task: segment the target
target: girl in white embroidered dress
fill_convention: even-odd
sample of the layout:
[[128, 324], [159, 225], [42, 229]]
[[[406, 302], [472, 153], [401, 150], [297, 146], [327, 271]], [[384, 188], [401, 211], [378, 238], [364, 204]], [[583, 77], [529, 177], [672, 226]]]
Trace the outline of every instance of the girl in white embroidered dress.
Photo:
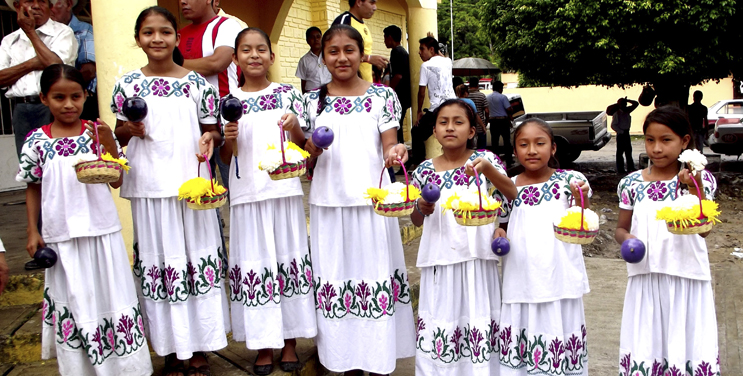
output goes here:
[[[501, 302], [499, 277], [497, 269], [498, 258], [491, 250], [490, 243], [494, 237], [506, 237], [506, 231], [495, 224], [472, 227], [458, 225], [451, 211], [442, 215], [441, 204], [454, 194], [478, 189], [473, 170], [478, 172], [483, 194], [489, 192], [491, 187], [497, 188], [493, 195], [507, 211], [507, 199], [515, 199], [517, 191], [514, 184], [506, 175], [505, 168], [499, 158], [487, 150], [474, 151], [477, 116], [468, 104], [458, 99], [446, 100], [436, 109], [434, 135], [442, 146], [443, 155], [422, 162], [413, 173], [413, 183], [421, 188], [430, 183], [440, 187], [441, 197], [437, 203], [428, 203], [422, 198], [418, 199], [417, 208], [410, 216], [416, 227], [425, 224], [421, 238], [417, 265], [421, 270], [420, 299], [417, 329], [416, 375], [479, 375], [484, 376], [499, 375], [498, 338]], [[507, 221], [507, 215], [502, 215], [503, 221]]]
[[239, 121], [225, 124], [224, 133], [226, 142], [220, 152], [223, 161], [228, 164], [232, 161], [233, 141], [239, 149], [237, 158], [241, 176], [237, 178], [236, 166], [230, 166], [230, 237], [229, 274], [233, 338], [238, 341], [245, 341], [248, 348], [260, 350], [252, 371], [259, 375], [266, 375], [272, 372], [273, 349], [283, 347], [280, 368], [286, 372], [292, 372], [300, 366], [295, 349], [296, 337], [313, 338], [317, 332], [314, 308], [314, 290], [311, 279], [312, 269], [307, 241], [306, 219], [300, 178], [294, 178], [274, 181], [258, 166], [270, 143], [278, 149], [281, 142], [279, 125], [291, 135], [291, 141], [300, 147], [304, 146], [305, 137], [298, 116], [302, 117], [303, 105], [301, 93], [290, 85], [273, 83], [267, 79], [268, 69], [274, 62], [270, 39], [261, 29], [247, 28], [237, 35], [235, 49], [235, 62], [241, 67], [243, 85], [230, 93], [242, 102], [243, 115]]
[[[317, 306], [318, 335], [316, 340], [320, 362], [331, 371], [356, 374], [362, 370], [378, 374], [387, 374], [394, 370], [397, 358], [413, 356], [415, 352], [412, 308], [398, 220], [377, 215], [363, 193], [370, 187], [377, 186], [382, 169], [407, 161], [407, 148], [397, 143], [396, 133], [402, 109], [393, 90], [380, 85], [371, 85], [357, 76], [363, 50], [363, 40], [357, 30], [344, 25], [330, 27], [323, 37], [323, 57], [333, 78], [330, 83], [305, 95], [305, 114], [312, 129], [325, 125], [334, 131], [335, 139], [327, 150], [318, 149], [309, 138], [305, 147], [317, 160], [310, 193], [310, 235]], [[389, 175], [385, 173], [383, 184], [389, 184]]]
[[[620, 341], [619, 376], [627, 376], [639, 373], [650, 375], [715, 375], [719, 374], [717, 326], [709, 262], [705, 238], [709, 233], [694, 235], [677, 235], [669, 232], [665, 222], [655, 218], [657, 210], [670, 204], [682, 195], [694, 195], [700, 198], [712, 200], [716, 189], [716, 180], [709, 171], [701, 170], [694, 177], [677, 159], [685, 149], [694, 149], [693, 132], [684, 112], [676, 107], [666, 106], [650, 112], [643, 125], [646, 151], [651, 162], [648, 168], [631, 173], [620, 181], [618, 188], [620, 210], [615, 237], [619, 244], [632, 237], [641, 240], [646, 246], [645, 258], [638, 263], [627, 265], [629, 275], [623, 311]], [[679, 189], [679, 183], [686, 184], [687, 189]], [[697, 191], [692, 178], [702, 190]]]
[[[80, 120], [86, 96], [82, 74], [71, 66], [57, 64], [44, 69], [40, 81], [42, 102], [50, 108], [55, 121], [30, 133], [23, 146], [17, 180], [28, 183], [27, 191], [28, 237], [27, 250], [32, 258], [39, 247], [48, 246], [58, 254], [58, 260], [54, 266], [46, 270], [42, 319], [42, 359], [57, 357], [61, 375], [150, 375], [152, 370], [140, 306], [131, 276], [128, 255], [120, 232], [121, 227], [110, 191], [106, 184], [84, 184], [78, 181], [74, 166], [81, 160], [94, 160], [101, 145], [114, 159], [123, 156], [110, 128], [98, 118], [99, 144], [91, 134], [95, 123]], [[121, 178], [109, 186], [117, 189], [122, 183]], [[40, 233], [38, 227], [40, 210], [43, 224]]]
[[[134, 227], [134, 274], [139, 283], [143, 311], [148, 323], [148, 336], [153, 349], [159, 356], [166, 356], [164, 376], [177, 376], [187, 373], [202, 376], [209, 371], [205, 352], [219, 350], [227, 345], [226, 333], [229, 329], [227, 300], [222, 281], [226, 276], [216, 211], [188, 209], [185, 202], [178, 200], [178, 189], [182, 183], [197, 176], [210, 176], [201, 155], [211, 156], [215, 143], [221, 142], [216, 115], [219, 93], [201, 75], [178, 66], [173, 59], [174, 50], [179, 42], [175, 17], [163, 7], [150, 7], [141, 12], [135, 24], [135, 41], [147, 56], [148, 64], [123, 76], [114, 86], [111, 108], [117, 117], [116, 134], [123, 145], [128, 145], [127, 151], [132, 168], [122, 187], [121, 196], [130, 200]], [[147, 116], [140, 122], [131, 122], [121, 110], [124, 99], [134, 96], [144, 99], [148, 106]], [[190, 358], [188, 372], [182, 362]]]
[[516, 157], [525, 170], [513, 178], [518, 191], [516, 199], [512, 200], [508, 228], [512, 251], [503, 257], [503, 280], [502, 305], [499, 336], [501, 375], [587, 375], [586, 330], [582, 296], [589, 292], [588, 281], [580, 245], [564, 243], [554, 236], [553, 221], [564, 214], [573, 201], [580, 206], [579, 189], [587, 205], [591, 191], [586, 178], [578, 172], [558, 169], [555, 157], [556, 147], [551, 129], [547, 123], [539, 119], [529, 119], [520, 125], [514, 133]]

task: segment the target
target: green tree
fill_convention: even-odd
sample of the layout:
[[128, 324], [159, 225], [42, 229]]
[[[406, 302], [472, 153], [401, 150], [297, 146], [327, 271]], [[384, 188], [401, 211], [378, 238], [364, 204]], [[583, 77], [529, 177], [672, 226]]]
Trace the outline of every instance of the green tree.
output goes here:
[[[456, 59], [467, 57], [476, 57], [490, 60], [491, 54], [487, 37], [478, 32], [481, 30], [481, 26], [478, 8], [478, 0], [454, 0], [452, 4], [454, 17], [454, 50]], [[449, 0], [444, 0], [438, 6], [437, 14], [438, 24], [438, 34], [440, 43], [446, 43], [449, 47], [449, 53], [451, 53], [450, 11]]]
[[480, 0], [481, 18], [484, 27], [490, 35], [502, 69], [513, 69], [526, 76], [529, 82], [568, 87], [589, 84], [621, 87], [635, 83], [652, 85], [657, 94], [656, 105], [670, 103], [686, 107], [689, 86], [742, 73], [741, 44], [743, 34], [737, 21], [743, 14], [743, 0]]

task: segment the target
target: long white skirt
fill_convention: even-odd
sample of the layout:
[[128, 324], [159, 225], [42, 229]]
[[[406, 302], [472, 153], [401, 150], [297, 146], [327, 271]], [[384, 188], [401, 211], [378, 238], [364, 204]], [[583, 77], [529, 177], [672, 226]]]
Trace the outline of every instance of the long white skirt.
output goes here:
[[131, 200], [134, 229], [134, 274], [140, 282], [139, 294], [148, 331], [148, 337], [155, 352], [161, 357], [174, 352], [179, 359], [189, 359], [195, 351], [215, 351], [227, 346], [226, 334], [229, 330], [229, 315], [224, 281], [226, 266], [223, 270], [221, 243], [216, 212], [212, 210], [199, 211], [188, 209], [185, 202], [172, 197], [159, 199], [140, 198]]
[[125, 247], [119, 231], [96, 237], [75, 238], [68, 241], [46, 244], [57, 252], [58, 260], [55, 266], [46, 270], [43, 309], [42, 340], [42, 360], [57, 357], [60, 375], [125, 375], [130, 376], [151, 374], [153, 370], [145, 337], [145, 329]]
[[501, 313], [500, 352], [501, 375], [515, 376], [520, 375], [588, 375], [588, 356], [587, 352], [585, 318], [582, 298], [564, 299], [551, 302], [503, 304]]
[[498, 341], [501, 304], [500, 284], [496, 260], [473, 260], [451, 265], [421, 268], [420, 300], [417, 327], [416, 348], [416, 375], [432, 375], [450, 376], [467, 375], [488, 376], [499, 375], [499, 354]]
[[230, 241], [229, 270], [231, 310], [233, 337], [236, 341], [244, 341], [249, 349], [283, 348], [285, 339], [301, 337], [310, 338], [318, 334], [314, 306], [314, 289], [312, 285], [312, 266], [308, 249], [306, 221], [302, 196], [295, 196], [237, 205], [230, 208]]
[[652, 273], [629, 277], [624, 304], [620, 342], [619, 376], [640, 374], [649, 376], [660, 375], [681, 375], [708, 376], [717, 375], [719, 371], [718, 356], [718, 337], [714, 298], [710, 281], [695, 280], [663, 274]]
[[316, 341], [320, 361], [329, 371], [340, 372], [357, 369], [383, 374], [391, 373], [395, 369], [396, 359], [415, 356], [415, 333], [409, 285], [397, 219], [383, 217], [374, 213], [372, 206], [352, 207], [324, 207], [312, 205], [310, 209], [311, 244], [317, 307], [318, 335]]

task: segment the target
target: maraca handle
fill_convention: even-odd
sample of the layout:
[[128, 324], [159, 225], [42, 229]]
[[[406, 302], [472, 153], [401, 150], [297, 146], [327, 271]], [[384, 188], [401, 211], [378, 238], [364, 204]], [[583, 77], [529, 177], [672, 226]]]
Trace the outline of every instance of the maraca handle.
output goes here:
[[234, 157], [237, 157], [238, 155], [238, 144], [236, 139], [235, 139], [231, 141], [232, 147], [232, 153]]

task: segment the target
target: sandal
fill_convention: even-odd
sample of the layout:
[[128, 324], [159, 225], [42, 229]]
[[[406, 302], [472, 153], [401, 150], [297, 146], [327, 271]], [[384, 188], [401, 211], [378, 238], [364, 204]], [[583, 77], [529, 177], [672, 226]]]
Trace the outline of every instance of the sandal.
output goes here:
[[182, 360], [177, 359], [176, 354], [170, 354], [165, 357], [165, 364], [162, 371], [162, 376], [167, 376], [171, 374], [180, 374], [186, 376], [186, 369], [185, 365]]

